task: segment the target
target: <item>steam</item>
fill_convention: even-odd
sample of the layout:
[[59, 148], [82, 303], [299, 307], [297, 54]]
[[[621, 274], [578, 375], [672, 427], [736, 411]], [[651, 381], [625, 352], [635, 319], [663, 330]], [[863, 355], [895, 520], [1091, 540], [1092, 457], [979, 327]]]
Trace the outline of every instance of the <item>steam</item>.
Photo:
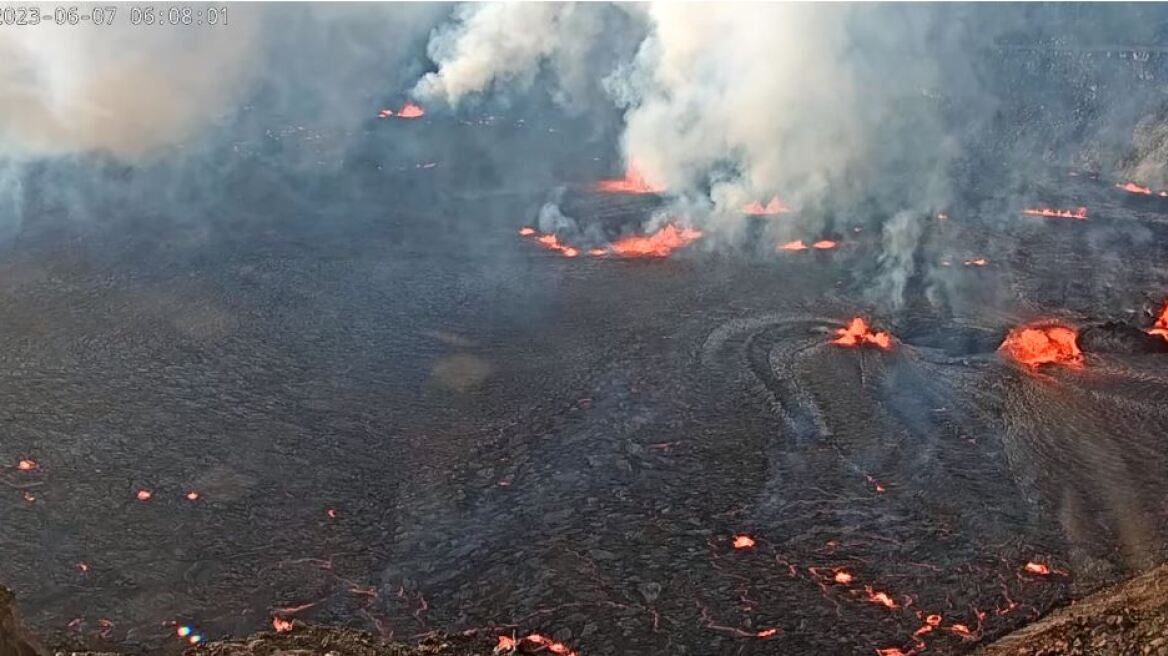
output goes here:
[[[123, 158], [136, 158], [164, 146], [182, 141], [221, 112], [243, 87], [254, 46], [254, 30], [244, 7], [233, 7], [231, 24], [199, 29], [173, 27], [144, 29], [130, 25], [127, 15], [113, 25], [84, 24], [64, 29], [13, 29], [0, 32], [0, 155], [56, 155], [101, 150]], [[128, 6], [120, 6], [120, 13], [128, 14]]]
[[548, 62], [558, 79], [559, 99], [567, 105], [587, 87], [590, 70], [588, 56], [600, 33], [603, 7], [555, 3], [475, 3], [459, 5], [452, 22], [434, 31], [428, 47], [430, 58], [439, 64], [439, 71], [425, 74], [416, 84], [413, 94], [426, 101], [441, 101], [456, 107], [466, 96], [486, 91], [499, 82], [523, 89], [530, 87], [543, 63]]
[[876, 278], [874, 287], [868, 291], [869, 297], [883, 307], [893, 311], [901, 309], [904, 305], [906, 288], [915, 270], [915, 260], [922, 234], [925, 217], [919, 213], [908, 211], [901, 211], [884, 223], [882, 234], [882, 251], [878, 258], [879, 272]]

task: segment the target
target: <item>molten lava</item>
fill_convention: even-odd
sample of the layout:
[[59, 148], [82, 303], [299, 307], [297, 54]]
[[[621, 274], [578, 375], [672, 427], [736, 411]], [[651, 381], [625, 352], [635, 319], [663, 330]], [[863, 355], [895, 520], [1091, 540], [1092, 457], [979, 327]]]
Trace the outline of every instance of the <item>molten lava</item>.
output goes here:
[[609, 248], [619, 256], [629, 257], [667, 257], [674, 251], [685, 246], [702, 237], [703, 233], [691, 228], [679, 228], [673, 224], [669, 224], [652, 234], [641, 236], [637, 235], [624, 238], [612, 243]]
[[1152, 326], [1147, 332], [1153, 335], [1158, 335], [1168, 341], [1168, 302], [1166, 302], [1159, 315]]
[[1031, 367], [1036, 367], [1043, 364], [1054, 364], [1066, 366], [1078, 366], [1082, 361], [1082, 355], [1077, 343], [1077, 330], [1062, 326], [1048, 324], [1025, 326], [1010, 331], [999, 350], [1015, 361]]
[[152, 497], [152, 492], [147, 489], [139, 489], [136, 493], [137, 500], [142, 501], [149, 501]]
[[755, 540], [749, 536], [744, 534], [734, 535], [733, 542], [734, 549], [748, 549], [755, 546]]
[[764, 206], [758, 201], [754, 201], [744, 207], [743, 212], [749, 215], [758, 216], [763, 216], [776, 215], [789, 212], [789, 209], [783, 205], [777, 196], [772, 196], [769, 202]]
[[866, 600], [868, 602], [881, 605], [889, 609], [896, 609], [898, 606], [891, 596], [884, 592], [880, 591], [875, 591], [869, 586], [865, 586]]
[[544, 234], [539, 234], [535, 230], [528, 228], [524, 228], [520, 230], [520, 234], [526, 236], [536, 236], [534, 241], [543, 248], [557, 252], [567, 257], [575, 257], [579, 255], [578, 249], [560, 243], [556, 235], [550, 233]]
[[984, 258], [977, 258], [975, 259], [965, 260], [964, 263], [967, 266], [975, 266], [980, 267], [984, 266], [989, 262]]
[[867, 344], [886, 351], [891, 350], [891, 337], [889, 333], [883, 332], [872, 332], [864, 319], [858, 317], [851, 320], [847, 327], [836, 330], [837, 337], [829, 343], [847, 347], [856, 347]]
[[1040, 576], [1048, 576], [1051, 572], [1050, 568], [1044, 564], [1031, 561], [1024, 566], [1024, 571], [1030, 574]]
[[1056, 218], [1063, 218], [1079, 220], [1087, 220], [1087, 207], [1080, 207], [1073, 210], [1056, 209], [1046, 208], [1034, 208], [1024, 209], [1022, 213], [1026, 215]]
[[197, 501], [200, 497], [200, 493], [194, 490], [190, 490], [185, 496], [186, 500], [193, 502]]
[[520, 228], [518, 232], [519, 236], [533, 236], [537, 231], [533, 228], [525, 226]]
[[776, 250], [785, 251], [803, 251], [809, 248], [800, 240], [796, 240], [778, 246]]
[[844, 585], [851, 583], [855, 577], [847, 571], [842, 569], [834, 573], [833, 579], [836, 583]]
[[1127, 182], [1123, 185], [1116, 183], [1116, 187], [1125, 191], [1132, 193], [1147, 195], [1151, 195], [1152, 191], [1150, 188], [1138, 185], [1132, 182]]
[[277, 616], [278, 617], [273, 617], [272, 626], [277, 633], [289, 632], [293, 629], [293, 625], [292, 621], [283, 619]]
[[627, 166], [624, 178], [603, 180], [594, 185], [594, 190], [607, 193], [641, 194], [660, 193], [664, 191], [663, 187], [656, 186], [647, 182], [636, 166], [636, 162], [631, 160]]
[[18, 470], [23, 471], [31, 471], [37, 469], [38, 467], [37, 463], [33, 460], [29, 459], [22, 459], [18, 461], [17, 466]]
[[767, 638], [775, 635], [779, 632], [777, 628], [770, 628], [761, 630], [756, 633], [756, 637], [761, 638]]
[[838, 244], [837, 242], [829, 240], [821, 240], [813, 243], [812, 248], [820, 250], [823, 250], [835, 248]]
[[397, 118], [410, 119], [419, 118], [425, 114], [424, 110], [420, 106], [407, 102], [402, 107], [397, 113]]

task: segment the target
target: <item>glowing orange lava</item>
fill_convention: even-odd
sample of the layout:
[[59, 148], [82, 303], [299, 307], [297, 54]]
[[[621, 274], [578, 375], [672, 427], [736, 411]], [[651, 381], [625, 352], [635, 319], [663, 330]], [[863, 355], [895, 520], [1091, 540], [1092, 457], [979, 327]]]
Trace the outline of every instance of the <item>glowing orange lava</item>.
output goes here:
[[498, 643], [496, 647], [496, 651], [504, 651], [509, 652], [515, 650], [517, 646], [517, 641], [509, 636], [501, 635], [498, 638]]
[[837, 583], [845, 585], [851, 583], [854, 579], [853, 575], [847, 571], [842, 569], [834, 573], [833, 580]]
[[1146, 195], [1151, 195], [1152, 191], [1150, 188], [1139, 185], [1129, 181], [1122, 185], [1117, 183], [1115, 187], [1131, 193], [1134, 193]]
[[885, 332], [872, 332], [864, 319], [858, 317], [852, 319], [846, 328], [836, 330], [837, 338], [829, 343], [847, 347], [856, 347], [867, 344], [871, 345], [886, 351], [891, 350], [891, 336]]
[[820, 250], [823, 250], [835, 248], [838, 244], [837, 242], [830, 240], [820, 240], [812, 243], [812, 248]]
[[890, 648], [876, 649], [875, 652], [878, 656], [910, 656], [910, 653], [904, 651], [896, 647], [892, 647]]
[[603, 256], [605, 255], [607, 251], [601, 248], [593, 248], [588, 250], [588, 255], [596, 257]]
[[1063, 218], [1079, 220], [1087, 220], [1087, 207], [1080, 207], [1073, 210], [1056, 209], [1046, 208], [1029, 208], [1022, 211], [1025, 215], [1055, 218]]
[[519, 236], [533, 236], [537, 231], [533, 228], [525, 226], [520, 228], [518, 232]]
[[973, 632], [966, 625], [958, 623], [948, 626], [948, 630], [964, 639], [969, 640], [974, 639]]
[[393, 110], [387, 109], [381, 109], [378, 113], [378, 118], [381, 119], [392, 117], [394, 113]]
[[197, 501], [200, 497], [200, 493], [193, 490], [188, 492], [185, 496], [187, 500], [192, 502]]
[[542, 635], [533, 633], [523, 637], [514, 643], [517, 648], [519, 643], [526, 642], [545, 649], [549, 652], [563, 656], [576, 656], [576, 653], [564, 644], [552, 640]]
[[152, 497], [152, 492], [147, 489], [139, 489], [136, 493], [137, 500], [142, 501], [149, 501]]
[[1031, 367], [1036, 367], [1043, 364], [1054, 364], [1066, 366], [1079, 366], [1082, 361], [1082, 355], [1077, 343], [1077, 330], [1062, 326], [1048, 324], [1025, 326], [1010, 331], [999, 350], [1015, 361]]
[[1158, 335], [1168, 341], [1168, 302], [1166, 302], [1152, 327], [1147, 331], [1149, 334]]
[[1044, 564], [1031, 561], [1026, 563], [1024, 569], [1027, 573], [1039, 576], [1048, 576], [1051, 572], [1050, 568]]
[[873, 591], [873, 587], [867, 586], [865, 587], [866, 597], [866, 601], [876, 604], [882, 605], [889, 609], [896, 609], [898, 606], [894, 600], [886, 593], [881, 591]]
[[989, 262], [984, 258], [977, 258], [975, 259], [965, 260], [964, 263], [967, 266], [975, 266], [980, 267], [984, 266]]
[[809, 248], [804, 244], [802, 240], [796, 240], [778, 246], [776, 250], [787, 251], [803, 251]]
[[755, 546], [755, 540], [749, 536], [744, 534], [734, 535], [733, 542], [734, 549], [747, 549]]
[[607, 193], [644, 194], [665, 192], [664, 188], [650, 184], [645, 179], [638, 169], [635, 160], [630, 160], [623, 179], [614, 179], [602, 180], [594, 185], [594, 190]]
[[31, 471], [37, 469], [38, 465], [34, 460], [28, 459], [22, 459], [18, 461], [17, 466], [18, 470], [25, 471]]
[[425, 113], [423, 108], [415, 104], [407, 102], [402, 107], [397, 113], [396, 116], [403, 119], [412, 119], [422, 117]]
[[276, 616], [272, 621], [272, 625], [276, 632], [280, 633], [292, 631], [293, 627], [293, 622]]
[[89, 568], [88, 564], [84, 562], [79, 562], [76, 566], [79, 572], [84, 573], [88, 572]]
[[330, 519], [335, 519], [337, 516], [337, 512], [334, 508], [329, 508], [325, 510], [327, 515]]
[[636, 235], [624, 238], [614, 242], [610, 246], [611, 250], [618, 255], [625, 257], [666, 257], [676, 250], [684, 247], [702, 237], [704, 233], [691, 228], [679, 228], [673, 224], [669, 224], [650, 235]]
[[749, 215], [759, 216], [776, 215], [789, 212], [788, 208], [784, 206], [776, 195], [772, 197], [768, 203], [764, 206], [758, 201], [754, 201], [744, 207], [743, 212]]
[[777, 628], [769, 628], [767, 629], [761, 630], [756, 633], [756, 637], [761, 638], [767, 638], [775, 635], [779, 632]]

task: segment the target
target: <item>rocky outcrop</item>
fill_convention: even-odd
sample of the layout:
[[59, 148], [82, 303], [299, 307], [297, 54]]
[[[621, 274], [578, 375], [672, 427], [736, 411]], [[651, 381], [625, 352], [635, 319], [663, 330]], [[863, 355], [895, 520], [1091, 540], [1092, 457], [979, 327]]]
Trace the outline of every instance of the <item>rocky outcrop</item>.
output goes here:
[[33, 638], [26, 633], [19, 621], [15, 605], [15, 596], [6, 588], [0, 586], [0, 656], [44, 656], [45, 652]]

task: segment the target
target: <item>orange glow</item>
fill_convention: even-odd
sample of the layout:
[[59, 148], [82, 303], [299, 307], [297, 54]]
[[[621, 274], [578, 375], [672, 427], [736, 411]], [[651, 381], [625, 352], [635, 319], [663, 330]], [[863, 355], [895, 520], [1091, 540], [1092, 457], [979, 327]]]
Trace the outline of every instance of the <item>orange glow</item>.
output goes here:
[[79, 572], [84, 573], [88, 572], [89, 566], [84, 562], [79, 562], [76, 566]]
[[528, 635], [513, 643], [517, 647], [518, 643], [525, 642], [544, 647], [549, 652], [563, 656], [576, 656], [576, 653], [562, 643], [556, 642], [539, 634], [533, 634]]
[[403, 119], [411, 119], [418, 118], [424, 115], [425, 113], [422, 107], [412, 103], [406, 102], [398, 112], [396, 116]]
[[1087, 220], [1087, 207], [1080, 207], [1073, 210], [1056, 209], [1046, 208], [1034, 208], [1024, 209], [1022, 213], [1026, 215], [1056, 218], [1063, 218], [1079, 220]]
[[854, 579], [853, 575], [847, 571], [842, 569], [834, 573], [833, 579], [836, 583], [845, 585], [851, 583]]
[[764, 206], [758, 201], [754, 201], [744, 207], [743, 212], [749, 215], [759, 216], [776, 215], [789, 212], [788, 208], [784, 206], [776, 195], [772, 197], [768, 203]]
[[1146, 195], [1151, 195], [1152, 191], [1150, 188], [1138, 185], [1132, 182], [1127, 182], [1124, 184], [1116, 184], [1115, 187], [1131, 193], [1134, 193]]
[[498, 643], [496, 647], [496, 651], [505, 651], [509, 652], [515, 650], [517, 646], [517, 641], [508, 636], [500, 635], [498, 638]]
[[137, 500], [142, 501], [149, 501], [152, 497], [152, 492], [147, 489], [139, 489], [136, 493]]
[[610, 179], [602, 180], [594, 185], [594, 190], [609, 193], [646, 194], [651, 193], [660, 193], [666, 190], [662, 187], [653, 185], [646, 181], [638, 169], [635, 160], [630, 160], [623, 179]]
[[978, 258], [976, 259], [965, 260], [964, 263], [967, 266], [975, 266], [980, 267], [984, 266], [989, 262], [984, 258]]
[[896, 603], [887, 593], [880, 591], [874, 591], [870, 586], [866, 586], [865, 591], [867, 596], [866, 601], [876, 604], [882, 605], [889, 609], [895, 609], [898, 607]]
[[17, 468], [22, 471], [30, 471], [34, 470], [38, 468], [38, 464], [34, 460], [28, 459], [20, 459], [17, 464]]
[[289, 620], [285, 620], [277, 616], [272, 619], [272, 625], [276, 632], [280, 633], [292, 631], [293, 627], [293, 622]]
[[625, 257], [667, 257], [674, 251], [690, 244], [703, 236], [703, 232], [690, 228], [679, 228], [673, 224], [669, 224], [650, 235], [636, 235], [620, 239], [610, 245], [611, 250], [618, 255]]
[[837, 242], [829, 240], [821, 240], [813, 243], [811, 248], [822, 250], [835, 248], [838, 244]]
[[26, 490], [22, 492], [22, 497], [27, 503], [32, 503], [36, 501], [36, 496]]
[[588, 255], [596, 257], [602, 256], [606, 254], [605, 249], [599, 248], [593, 248], [588, 250]]
[[325, 510], [327, 515], [330, 519], [335, 519], [337, 516], [337, 512], [334, 508], [329, 508]]
[[733, 537], [733, 545], [735, 549], [747, 549], [755, 546], [755, 540], [749, 536], [744, 534], [740, 534]]
[[891, 349], [891, 336], [885, 332], [872, 332], [864, 319], [858, 317], [851, 320], [847, 327], [836, 330], [837, 338], [829, 343], [849, 347], [857, 347], [865, 344], [869, 344], [886, 351]]
[[969, 640], [974, 639], [972, 631], [964, 624], [957, 623], [950, 626], [948, 630], [964, 639]]
[[385, 119], [393, 116], [394, 112], [389, 109], [381, 109], [378, 113], [377, 117], [380, 119]]
[[1158, 335], [1168, 341], [1168, 302], [1166, 302], [1152, 327], [1147, 331], [1149, 334]]
[[778, 246], [776, 250], [787, 251], [803, 251], [809, 248], [800, 240], [796, 240]]
[[187, 500], [192, 502], [197, 501], [200, 497], [200, 493], [193, 490], [188, 492], [185, 496]]
[[943, 618], [939, 615], [935, 614], [929, 614], [925, 619], [927, 625], [935, 627], [941, 624]]
[[999, 350], [1015, 361], [1033, 367], [1043, 364], [1056, 364], [1066, 366], [1079, 366], [1082, 361], [1082, 355], [1077, 343], [1077, 333], [1074, 329], [1057, 325], [1033, 325], [1014, 329], [1006, 337]]
[[910, 656], [910, 653], [902, 651], [900, 648], [892, 647], [891, 648], [877, 649], [875, 651], [878, 656]]
[[756, 635], [759, 638], [767, 638], [775, 635], [779, 632], [777, 628], [768, 628], [757, 632]]
[[519, 236], [533, 236], [537, 231], [533, 228], [525, 226], [520, 228], [518, 232]]
[[1050, 568], [1044, 564], [1031, 561], [1026, 563], [1024, 569], [1027, 573], [1039, 576], [1045, 576], [1050, 574], [1051, 572]]

